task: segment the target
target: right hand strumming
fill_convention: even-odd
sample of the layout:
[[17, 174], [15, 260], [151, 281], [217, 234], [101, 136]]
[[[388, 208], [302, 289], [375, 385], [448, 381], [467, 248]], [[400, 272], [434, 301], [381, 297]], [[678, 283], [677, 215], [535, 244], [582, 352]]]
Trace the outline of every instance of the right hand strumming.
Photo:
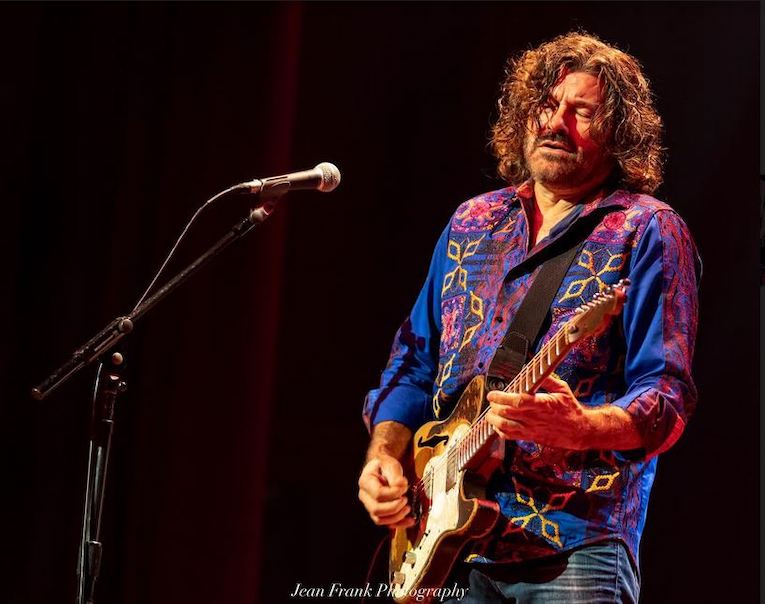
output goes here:
[[404, 475], [402, 466], [396, 458], [385, 454], [381, 454], [370, 459], [363, 469], [358, 482], [359, 488], [359, 498], [375, 524], [393, 529], [398, 528], [405, 528], [414, 525], [414, 519], [410, 516], [411, 508], [406, 495], [408, 487], [408, 481]]

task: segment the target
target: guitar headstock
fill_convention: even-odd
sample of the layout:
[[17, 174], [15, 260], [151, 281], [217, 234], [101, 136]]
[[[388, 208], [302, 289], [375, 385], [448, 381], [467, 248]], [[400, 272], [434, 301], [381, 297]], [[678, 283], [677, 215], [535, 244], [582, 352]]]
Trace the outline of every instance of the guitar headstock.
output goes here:
[[602, 292], [597, 293], [587, 302], [576, 309], [576, 315], [569, 322], [565, 330], [567, 342], [572, 343], [584, 337], [596, 334], [604, 330], [607, 326], [611, 317], [620, 313], [626, 299], [626, 291], [630, 283], [630, 279], [623, 279], [613, 285], [609, 286]]

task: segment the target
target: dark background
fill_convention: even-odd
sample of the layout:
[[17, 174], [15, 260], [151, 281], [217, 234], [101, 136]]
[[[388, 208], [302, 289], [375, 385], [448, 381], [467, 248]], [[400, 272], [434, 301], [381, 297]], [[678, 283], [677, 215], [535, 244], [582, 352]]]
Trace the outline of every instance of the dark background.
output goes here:
[[[235, 182], [336, 162], [344, 179], [333, 194], [293, 194], [259, 233], [252, 234], [145, 317], [125, 347], [130, 389], [119, 401], [103, 528], [105, 554], [97, 601], [120, 604], [285, 602], [295, 586], [362, 585], [370, 558], [384, 531], [373, 526], [355, 497], [367, 436], [359, 415], [365, 392], [377, 384], [394, 332], [414, 301], [438, 235], [459, 202], [499, 186], [486, 142], [506, 57], [575, 27], [583, 27], [639, 57], [654, 86], [669, 148], [666, 183], [657, 194], [681, 212], [695, 236], [705, 263], [695, 370], [701, 403], [683, 439], [661, 459], [642, 547], [643, 603], [753, 601], [757, 593], [758, 543], [757, 253], [758, 221], [758, 4], [753, 3], [515, 3], [481, 4], [201, 4], [5, 4], [0, 7], [2, 257], [7, 268], [0, 304], [3, 503], [1, 601], [15, 604], [72, 602], [84, 480], [92, 367], [39, 404], [26, 393], [115, 315], [128, 313], [192, 212], [207, 198]], [[167, 277], [202, 252], [248, 209], [247, 197], [231, 197], [206, 211], [183, 243]]]

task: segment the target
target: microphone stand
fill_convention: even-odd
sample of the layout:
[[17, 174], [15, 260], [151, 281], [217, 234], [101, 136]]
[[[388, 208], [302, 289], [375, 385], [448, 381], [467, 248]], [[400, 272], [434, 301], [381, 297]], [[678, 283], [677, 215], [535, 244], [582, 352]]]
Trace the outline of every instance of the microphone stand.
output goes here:
[[78, 582], [78, 593], [77, 600], [79, 604], [92, 603], [94, 598], [95, 583], [100, 570], [102, 547], [99, 537], [106, 477], [114, 422], [114, 411], [117, 395], [125, 391], [127, 387], [119, 372], [124, 359], [120, 353], [116, 352], [112, 356], [104, 378], [105, 361], [100, 362], [97, 372], [94, 390], [86, 485], [86, 490], [77, 568]]
[[77, 569], [78, 579], [77, 604], [93, 604], [95, 584], [99, 574], [102, 555], [102, 544], [99, 540], [105, 488], [117, 396], [126, 390], [127, 386], [121, 375], [124, 358], [119, 352], [108, 354], [120, 340], [133, 330], [136, 322], [147, 312], [203, 266], [234, 242], [240, 239], [268, 218], [280, 197], [288, 190], [289, 184], [269, 190], [265, 203], [249, 212], [248, 216], [234, 225], [226, 235], [127, 315], [116, 318], [72, 354], [71, 358], [31, 391], [32, 398], [42, 400], [76, 373], [96, 360], [100, 361], [94, 387], [84, 510]]

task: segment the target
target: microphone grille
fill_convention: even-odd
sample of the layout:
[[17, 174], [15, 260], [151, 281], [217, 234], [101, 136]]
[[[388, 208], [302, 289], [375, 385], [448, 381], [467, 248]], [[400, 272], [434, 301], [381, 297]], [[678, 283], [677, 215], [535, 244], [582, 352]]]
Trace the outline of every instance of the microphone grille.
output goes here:
[[315, 169], [320, 171], [322, 176], [322, 181], [318, 189], [320, 192], [331, 192], [340, 184], [341, 176], [339, 169], [334, 164], [327, 162], [322, 162], [315, 167]]

